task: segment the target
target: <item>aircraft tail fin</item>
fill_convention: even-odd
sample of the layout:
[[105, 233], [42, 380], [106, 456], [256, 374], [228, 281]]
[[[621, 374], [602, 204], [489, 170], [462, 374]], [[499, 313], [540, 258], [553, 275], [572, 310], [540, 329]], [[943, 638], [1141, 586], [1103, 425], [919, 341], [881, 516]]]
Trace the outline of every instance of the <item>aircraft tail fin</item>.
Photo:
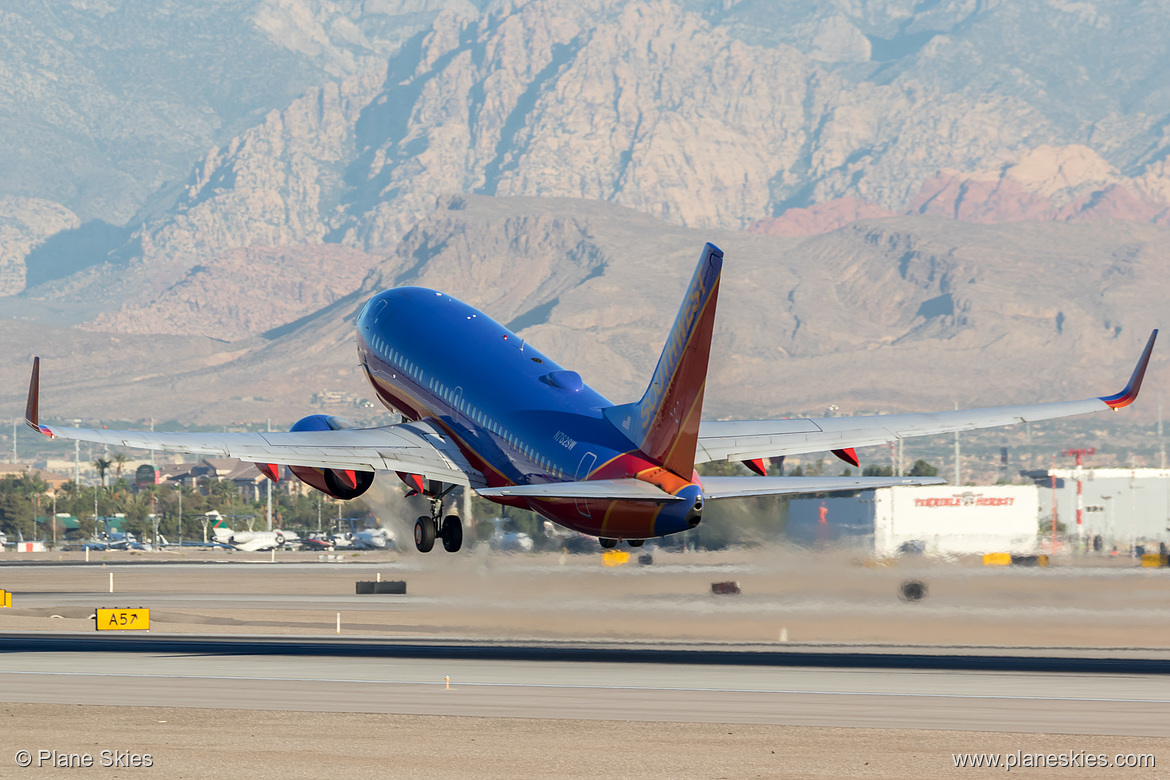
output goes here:
[[698, 434], [723, 257], [722, 250], [707, 242], [647, 390], [639, 402], [608, 408], [604, 412], [608, 420], [624, 433], [641, 452], [678, 476], [689, 480], [693, 473]]

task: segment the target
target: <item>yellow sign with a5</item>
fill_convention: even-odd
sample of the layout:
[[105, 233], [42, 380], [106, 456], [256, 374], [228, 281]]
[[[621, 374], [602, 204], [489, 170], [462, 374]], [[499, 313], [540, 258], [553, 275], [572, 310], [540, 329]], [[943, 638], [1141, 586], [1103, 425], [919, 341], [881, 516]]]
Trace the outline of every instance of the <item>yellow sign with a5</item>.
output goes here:
[[150, 630], [150, 612], [148, 608], [98, 608], [95, 612], [95, 627], [97, 631], [110, 630]]

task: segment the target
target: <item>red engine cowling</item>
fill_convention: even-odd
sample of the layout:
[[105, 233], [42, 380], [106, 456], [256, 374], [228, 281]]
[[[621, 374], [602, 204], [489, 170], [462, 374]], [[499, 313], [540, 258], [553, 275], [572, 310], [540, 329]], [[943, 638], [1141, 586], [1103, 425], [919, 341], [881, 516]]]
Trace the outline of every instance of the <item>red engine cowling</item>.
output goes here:
[[[314, 488], [334, 498], [342, 500], [350, 500], [358, 497], [365, 493], [373, 483], [375, 473], [363, 471], [318, 468], [305, 466], [289, 466], [290, 470], [297, 478]], [[290, 428], [290, 432], [336, 430], [357, 427], [343, 418], [327, 415], [311, 415], [298, 421]]]

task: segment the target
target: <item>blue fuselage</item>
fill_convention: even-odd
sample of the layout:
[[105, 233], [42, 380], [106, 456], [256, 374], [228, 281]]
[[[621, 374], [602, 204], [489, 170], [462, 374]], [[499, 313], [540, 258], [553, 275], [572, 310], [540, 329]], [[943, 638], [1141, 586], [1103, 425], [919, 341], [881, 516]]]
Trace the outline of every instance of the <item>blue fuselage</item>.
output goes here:
[[[372, 297], [360, 314], [357, 323], [359, 358], [381, 402], [410, 420], [430, 419], [452, 437], [473, 466], [481, 471], [491, 487], [589, 479], [634, 477], [656, 468], [601, 413], [611, 402], [490, 317], [451, 296], [422, 288], [395, 288]], [[689, 529], [685, 508], [647, 502], [556, 499], [511, 499], [500, 502], [532, 509], [561, 524], [588, 534], [618, 538], [650, 538]]]

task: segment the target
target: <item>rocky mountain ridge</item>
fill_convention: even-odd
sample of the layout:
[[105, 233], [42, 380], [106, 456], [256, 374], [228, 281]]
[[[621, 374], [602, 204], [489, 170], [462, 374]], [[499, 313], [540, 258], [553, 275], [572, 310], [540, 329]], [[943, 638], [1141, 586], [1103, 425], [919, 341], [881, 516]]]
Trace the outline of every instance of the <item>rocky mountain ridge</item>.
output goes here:
[[[334, 243], [384, 255], [444, 198], [455, 193], [596, 199], [630, 207], [681, 226], [754, 230], [782, 235], [814, 235], [865, 217], [915, 212], [988, 222], [1028, 219], [1073, 220], [1103, 217], [1155, 222], [1167, 220], [1170, 185], [1162, 163], [1154, 160], [1130, 176], [1014, 94], [948, 91], [908, 71], [895, 79], [862, 78], [786, 43], [748, 43], [735, 30], [667, 0], [646, 4], [537, 0], [440, 13], [428, 30], [409, 40], [382, 72], [366, 71], [312, 90], [204, 157], [170, 207], [146, 218], [127, 239], [128, 266], [116, 261], [29, 293], [53, 302], [82, 297], [115, 312], [145, 277], [158, 298], [196, 266], [212, 266], [226, 252], [244, 247]], [[105, 328], [127, 320], [109, 315], [98, 320]], [[933, 36], [932, 47], [945, 47], [944, 37]]]
[[[354, 358], [353, 321], [367, 294], [395, 283], [440, 288], [473, 303], [573, 370], [617, 403], [637, 397], [648, 378], [703, 242], [713, 240], [727, 253], [705, 413], [710, 417], [758, 417], [820, 412], [835, 404], [843, 412], [941, 408], [1084, 397], [1117, 391], [1124, 382], [1149, 331], [1163, 317], [1170, 228], [1117, 222], [978, 225], [920, 216], [861, 221], [825, 235], [802, 239], [674, 226], [613, 205], [589, 201], [459, 196], [407, 234], [395, 252], [375, 264], [358, 291], [283, 329], [231, 343], [188, 337], [102, 334], [8, 322], [1, 325], [13, 350], [0, 358], [0, 378], [12, 391], [4, 405], [17, 414], [33, 350], [43, 355], [44, 414], [152, 416], [201, 423], [230, 420], [291, 420], [315, 410], [311, 395], [331, 390], [358, 398], [370, 396]], [[1146, 385], [1154, 389], [1168, 378], [1170, 360], [1158, 349]], [[1156, 404], [1148, 398], [1126, 414], [1151, 418]], [[368, 419], [376, 410], [328, 407], [327, 411]]]
[[[747, 253], [773, 257], [779, 245], [823, 271], [760, 264], [751, 273], [774, 274], [781, 305], [756, 315], [785, 336], [769, 348], [801, 362], [941, 340], [978, 352], [973, 322], [1033, 350], [1052, 340], [1047, 321], [1074, 322], [1093, 359], [1104, 360], [1110, 338], [1131, 338], [1133, 314], [1072, 284], [1043, 307], [1019, 302], [1020, 315], [998, 312], [977, 288], [1003, 278], [1046, 290], [1053, 267], [1076, 266], [1070, 278], [1094, 288], [1098, 266], [1129, 274], [1100, 237], [1137, 252], [1144, 270], [1162, 257], [1152, 246], [1170, 212], [1166, 91], [1158, 88], [1158, 56], [1116, 57], [1133, 41], [1155, 42], [1168, 24], [1153, 1], [1017, 4], [947, 0], [929, 3], [761, 2], [546, 0], [519, 3], [393, 2], [247, 0], [215, 24], [237, 25], [216, 47], [254, 46], [252, 54], [183, 49], [175, 56], [212, 68], [244, 94], [208, 109], [206, 91], [177, 113], [201, 154], [185, 180], [134, 143], [116, 148], [142, 163], [119, 170], [136, 181], [137, 216], [121, 229], [83, 218], [126, 212], [90, 199], [78, 212], [23, 196], [0, 201], [0, 275], [9, 293], [20, 285], [18, 256], [25, 253], [30, 287], [18, 298], [0, 299], [0, 313], [54, 323], [79, 321], [113, 336], [161, 334], [231, 340], [233, 356], [281, 355], [286, 336], [337, 315], [372, 285], [416, 279], [457, 291], [506, 320], [579, 352], [629, 393], [661, 324], [628, 301], [616, 307], [585, 294], [616, 279], [622, 248], [591, 237], [623, 234], [642, 253], [674, 252], [671, 236], [728, 236]], [[34, 62], [42, 48], [89, 75], [63, 85], [44, 105], [65, 107], [74, 88], [93, 92], [68, 122], [53, 114], [48, 124], [76, 131], [94, 111], [117, 118], [118, 86], [137, 109], [91, 137], [112, 145], [134, 124], [136, 143], [157, 143], [169, 81], [152, 82], [132, 55], [116, 80], [77, 59], [137, 17], [155, 25], [165, 10], [178, 22], [161, 40], [198, 28], [207, 9], [142, 8], [138, 0], [102, 1], [69, 12], [100, 16], [99, 31], [70, 49], [73, 27], [24, 15], [13, 25], [15, 85], [47, 84]], [[282, 85], [307, 84], [276, 107], [225, 74], [273, 48], [283, 51], [255, 72], [288, 66]], [[831, 305], [876, 318], [814, 329], [820, 314], [800, 303], [810, 289]], [[921, 254], [924, 278], [948, 281], [914, 291], [884, 274]], [[291, 359], [313, 383], [322, 384], [313, 344], [301, 343]], [[870, 277], [886, 300], [830, 280]], [[763, 347], [748, 338], [744, 365], [771, 366]], [[347, 336], [333, 324], [316, 335], [334, 347]], [[594, 311], [607, 311], [618, 329], [610, 335]], [[574, 327], [599, 338], [581, 349]], [[504, 228], [490, 215], [516, 206]], [[79, 244], [93, 255], [69, 265]], [[1085, 61], [1074, 73], [1052, 65]], [[621, 281], [653, 289], [653, 278]], [[971, 232], [967, 222], [1003, 227]], [[674, 310], [663, 297], [651, 311]]]

